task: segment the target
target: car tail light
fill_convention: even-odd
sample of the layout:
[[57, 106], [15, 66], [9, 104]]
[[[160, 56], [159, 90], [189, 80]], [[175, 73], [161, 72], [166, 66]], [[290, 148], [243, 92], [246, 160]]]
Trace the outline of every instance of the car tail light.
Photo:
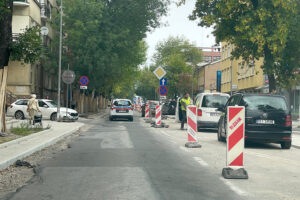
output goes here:
[[285, 126], [287, 127], [291, 127], [292, 126], [292, 122], [291, 115], [287, 115], [285, 121]]
[[202, 116], [202, 110], [200, 109], [198, 109], [198, 116]]
[[8, 107], [13, 108], [13, 106], [11, 105]]
[[111, 106], [111, 110], [114, 110], [116, 108], [112, 107]]

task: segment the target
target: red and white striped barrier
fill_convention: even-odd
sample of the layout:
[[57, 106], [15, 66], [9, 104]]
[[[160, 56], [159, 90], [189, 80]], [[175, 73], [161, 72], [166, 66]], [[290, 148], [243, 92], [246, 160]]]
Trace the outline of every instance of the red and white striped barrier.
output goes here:
[[197, 129], [197, 107], [192, 105], [189, 105], [187, 108], [187, 128], [188, 138], [188, 142], [197, 142], [197, 135], [196, 137]]
[[191, 148], [197, 148], [202, 147], [200, 146], [202, 145], [198, 144], [197, 135], [197, 107], [193, 105], [189, 105], [187, 108], [187, 125], [188, 141], [185, 145], [186, 147]]
[[150, 109], [149, 104], [146, 104], [145, 107], [145, 118], [148, 119], [149, 119], [150, 115], [149, 112], [150, 114]]
[[[227, 109], [227, 135], [226, 158], [226, 164], [228, 168], [224, 168], [222, 173], [225, 178], [244, 178], [242, 179], [248, 178], [248, 173], [243, 169], [244, 161], [243, 163], [244, 158], [245, 128], [245, 107], [241, 106], [229, 106]], [[225, 173], [224, 170], [225, 169]]]
[[156, 105], [156, 110], [155, 108], [156, 112], [155, 119], [155, 124], [156, 126], [160, 126], [161, 124], [161, 105]]

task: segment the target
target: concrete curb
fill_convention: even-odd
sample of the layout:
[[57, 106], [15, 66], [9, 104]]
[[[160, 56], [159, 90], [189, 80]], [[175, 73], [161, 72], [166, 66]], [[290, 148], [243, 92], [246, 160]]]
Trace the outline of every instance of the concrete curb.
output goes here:
[[[81, 124], [80, 126], [64, 132], [64, 133], [59, 136], [55, 138], [53, 138], [46, 142], [42, 144], [36, 146], [30, 149], [26, 149], [25, 151], [18, 155], [9, 159], [1, 163], [0, 164], [0, 170], [6, 169], [8, 167], [17, 161], [17, 160], [22, 159], [36, 152], [54, 144], [65, 137], [66, 137], [74, 133], [79, 130], [81, 130], [79, 129], [85, 125], [86, 124]], [[50, 129], [48, 130], [39, 132], [39, 133], [33, 135], [37, 137], [38, 136], [45, 133], [47, 131], [48, 133]], [[26, 138], [27, 141], [29, 136], [25, 136], [23, 142]], [[33, 137], [32, 135], [31, 139]], [[21, 137], [20, 139], [22, 139]], [[19, 140], [18, 142], [20, 142]], [[38, 134], [40, 135], [37, 135]]]
[[0, 144], [0, 149], [6, 148], [10, 145], [23, 142], [24, 141], [26, 141], [34, 137], [36, 137], [45, 133], [54, 130], [52, 128], [42, 131], [32, 134], [31, 134], [27, 136], [22, 137], [11, 141]]

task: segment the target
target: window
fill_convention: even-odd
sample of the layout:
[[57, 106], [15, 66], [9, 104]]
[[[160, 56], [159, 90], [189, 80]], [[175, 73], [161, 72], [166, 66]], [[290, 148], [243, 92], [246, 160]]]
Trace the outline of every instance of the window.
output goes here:
[[28, 101], [29, 100], [20, 100], [15, 103], [17, 105], [27, 105]]
[[264, 112], [271, 110], [277, 110], [286, 111], [288, 110], [287, 105], [284, 99], [280, 97], [268, 96], [245, 96], [242, 101], [242, 105], [246, 107], [246, 109], [251, 110], [260, 110]]
[[44, 107], [46, 105], [47, 107], [47, 104], [46, 103], [42, 101], [38, 101], [39, 107]]
[[115, 101], [113, 104], [116, 106], [131, 106], [131, 102], [127, 100], [118, 100], [120, 101]]
[[213, 61], [217, 61], [221, 59], [221, 57], [219, 56], [214, 56], [213, 59]]
[[226, 103], [229, 97], [228, 96], [214, 95], [205, 95], [203, 98], [202, 103], [202, 107], [213, 108], [222, 108]]
[[232, 96], [228, 101], [227, 105], [225, 106], [233, 106], [238, 105], [238, 104], [240, 97], [239, 95], [234, 95], [236, 96]]
[[241, 77], [242, 73], [242, 63], [238, 63], [238, 79], [240, 80], [242, 76]]

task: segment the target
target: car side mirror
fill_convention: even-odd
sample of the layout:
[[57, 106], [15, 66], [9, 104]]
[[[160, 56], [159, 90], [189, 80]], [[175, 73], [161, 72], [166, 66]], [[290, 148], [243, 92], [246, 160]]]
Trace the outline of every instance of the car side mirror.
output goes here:
[[45, 108], [49, 108], [49, 106], [47, 105], [42, 106]]

